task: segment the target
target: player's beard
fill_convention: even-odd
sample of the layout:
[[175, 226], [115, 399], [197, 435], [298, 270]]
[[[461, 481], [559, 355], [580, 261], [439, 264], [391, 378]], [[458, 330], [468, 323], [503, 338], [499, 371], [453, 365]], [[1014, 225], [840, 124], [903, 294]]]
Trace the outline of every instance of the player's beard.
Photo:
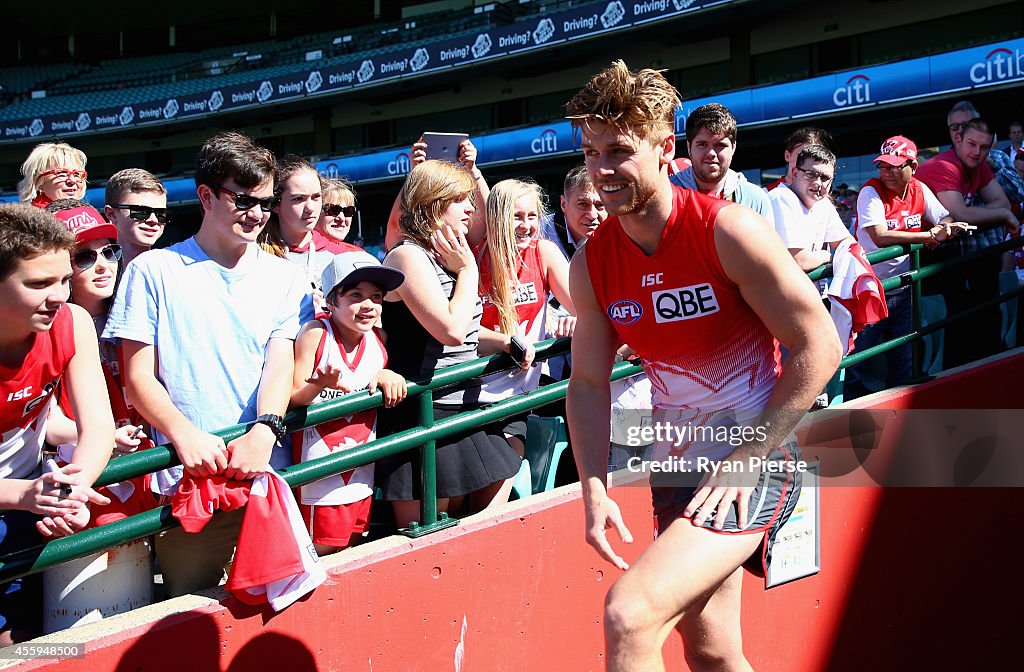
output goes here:
[[627, 189], [629, 190], [631, 198], [628, 202], [617, 207], [613, 205], [606, 203], [606, 208], [611, 215], [619, 216], [626, 215], [642, 215], [646, 210], [648, 204], [657, 192], [657, 188], [656, 183], [650, 182], [639, 176], [637, 179], [629, 183]]

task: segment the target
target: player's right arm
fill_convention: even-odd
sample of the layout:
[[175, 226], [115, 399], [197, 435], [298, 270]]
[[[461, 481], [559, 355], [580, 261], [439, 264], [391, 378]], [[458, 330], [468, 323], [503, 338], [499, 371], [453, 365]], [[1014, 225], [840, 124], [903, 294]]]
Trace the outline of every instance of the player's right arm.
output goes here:
[[152, 426], [170, 439], [184, 468], [194, 475], [203, 476], [221, 473], [228, 465], [228, 456], [223, 440], [196, 427], [176, 408], [166, 389], [156, 376], [157, 346], [127, 339], [121, 339], [125, 362], [127, 392], [137, 410]]
[[569, 285], [577, 313], [577, 323], [572, 342], [572, 356], [573, 366], [566, 400], [568, 421], [573, 442], [573, 452], [579, 473], [586, 513], [586, 539], [602, 557], [622, 569], [629, 569], [624, 560], [614, 552], [607, 538], [606, 530], [614, 526], [625, 543], [633, 540], [622, 520], [618, 507], [608, 495], [606, 483], [609, 449], [610, 401], [609, 377], [616, 349], [616, 336], [595, 295], [587, 267], [586, 248], [576, 253], [570, 266]]

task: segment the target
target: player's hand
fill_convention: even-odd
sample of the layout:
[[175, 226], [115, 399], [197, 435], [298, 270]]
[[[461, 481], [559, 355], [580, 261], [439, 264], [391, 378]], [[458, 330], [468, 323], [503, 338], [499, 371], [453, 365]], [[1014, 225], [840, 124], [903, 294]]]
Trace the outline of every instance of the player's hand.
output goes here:
[[614, 552], [607, 538], [607, 530], [614, 528], [624, 543], [632, 543], [633, 538], [623, 522], [619, 508], [615, 502], [609, 497], [605, 496], [598, 500], [588, 502], [586, 509], [586, 537], [587, 543], [594, 547], [600, 556], [620, 569], [626, 570], [630, 567], [621, 557]]
[[343, 384], [341, 380], [344, 371], [339, 367], [328, 363], [314, 370], [306, 382], [317, 386], [322, 389], [336, 389], [346, 393], [351, 392], [351, 388]]
[[464, 269], [477, 266], [471, 247], [461, 231], [456, 231], [446, 224], [431, 235], [431, 244], [439, 260], [440, 265], [453, 274], [457, 274]]
[[379, 388], [382, 393], [385, 408], [392, 408], [407, 397], [407, 383], [404, 377], [388, 369], [382, 369], [371, 379], [368, 389], [371, 394]]
[[[754, 490], [757, 474], [746, 470], [739, 470], [724, 472], [720, 470], [717, 474], [713, 473], [706, 474], [690, 502], [684, 510], [683, 516], [690, 518], [693, 525], [700, 527], [714, 515], [713, 527], [722, 531], [731, 507], [735, 502], [737, 509], [737, 521], [743, 530], [747, 527], [748, 521], [749, 500]], [[739, 457], [731, 455], [725, 459], [736, 464], [748, 465], [747, 456]]]
[[427, 144], [425, 143], [422, 134], [417, 141], [411, 147], [409, 156], [411, 168], [413, 168], [427, 160], [426, 155]]
[[55, 471], [47, 472], [35, 479], [25, 482], [27, 486], [20, 497], [19, 508], [38, 515], [58, 517], [83, 507], [88, 500], [87, 494], [81, 491], [76, 492], [75, 488], [80, 482], [74, 475], [82, 470], [72, 463]]
[[91, 511], [86, 505], [58, 516], [47, 516], [36, 522], [36, 527], [42, 536], [54, 538], [68, 536], [85, 528], [91, 519]]
[[193, 426], [176, 433], [172, 438], [174, 447], [185, 470], [195, 476], [211, 476], [223, 472], [228, 463], [228, 453], [223, 441], [220, 437], [204, 432]]
[[559, 317], [554, 333], [554, 337], [570, 337], [573, 335], [576, 323], [576, 316], [570, 316]]
[[258, 422], [246, 434], [228, 443], [227, 448], [229, 459], [224, 474], [227, 478], [237, 480], [249, 480], [268, 471], [273, 448], [276, 443], [276, 437], [271, 428], [264, 424]]

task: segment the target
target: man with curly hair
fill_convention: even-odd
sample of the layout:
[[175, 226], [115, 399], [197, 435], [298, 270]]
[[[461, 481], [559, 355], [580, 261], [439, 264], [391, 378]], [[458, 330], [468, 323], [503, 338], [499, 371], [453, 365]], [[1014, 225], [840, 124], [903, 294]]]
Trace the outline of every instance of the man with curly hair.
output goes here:
[[[573, 368], [567, 405], [586, 513], [586, 538], [601, 556], [626, 572], [609, 591], [604, 612], [608, 671], [663, 670], [661, 647], [674, 627], [681, 633], [690, 669], [751, 670], [743, 654], [739, 624], [742, 565], [752, 559], [763, 568], [770, 560], [770, 543], [795, 506], [800, 474], [764, 472], [756, 466], [772, 460], [796, 467], [799, 453], [786, 438], [836, 369], [842, 353], [834, 327], [813, 288], [765, 219], [746, 207], [673, 186], [666, 173], [675, 152], [674, 117], [679, 95], [657, 70], [631, 71], [619, 60], [594, 77], [567, 105], [568, 116], [580, 130], [585, 161], [594, 185], [611, 216], [572, 260], [570, 284], [579, 319], [573, 342]], [[608, 377], [616, 347], [625, 341], [637, 351], [653, 384], [654, 423], [679, 429], [700, 425], [717, 430], [686, 441], [655, 440], [655, 460], [677, 470], [651, 482], [658, 536], [631, 567], [613, 550], [605, 531], [613, 527], [625, 543], [632, 540], [606, 484], [607, 442]], [[777, 365], [778, 340], [791, 350], [784, 370]], [[710, 467], [729, 463], [731, 472]], [[721, 431], [740, 440], [721, 440]]]

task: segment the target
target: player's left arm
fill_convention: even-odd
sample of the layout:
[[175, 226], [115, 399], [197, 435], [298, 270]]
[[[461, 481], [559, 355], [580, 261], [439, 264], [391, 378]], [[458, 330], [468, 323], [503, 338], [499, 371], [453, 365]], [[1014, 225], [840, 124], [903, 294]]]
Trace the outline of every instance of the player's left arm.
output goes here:
[[[809, 408], [835, 372], [843, 355], [837, 332], [816, 291], [778, 238], [772, 235], [766, 221], [748, 209], [729, 206], [720, 211], [716, 225], [715, 244], [723, 270], [738, 287], [742, 297], [772, 334], [791, 351], [759, 421], [764, 440], [739, 446], [727, 459], [748, 465], [751, 457], [763, 458], [780, 445]], [[717, 507], [716, 527], [722, 528], [732, 501], [736, 502], [741, 520], [746, 520], [749, 497], [753, 490], [750, 477], [733, 473], [707, 476], [683, 515], [692, 516], [694, 525], [701, 525]]]
[[[280, 337], [271, 337], [268, 342], [257, 397], [257, 415], [271, 414], [284, 416], [291, 395], [294, 373], [294, 345], [291, 339]], [[269, 470], [270, 458], [277, 439], [270, 427], [264, 424], [256, 424], [244, 435], [228, 443], [229, 462], [224, 474], [228, 477], [240, 480], [253, 478]]]

